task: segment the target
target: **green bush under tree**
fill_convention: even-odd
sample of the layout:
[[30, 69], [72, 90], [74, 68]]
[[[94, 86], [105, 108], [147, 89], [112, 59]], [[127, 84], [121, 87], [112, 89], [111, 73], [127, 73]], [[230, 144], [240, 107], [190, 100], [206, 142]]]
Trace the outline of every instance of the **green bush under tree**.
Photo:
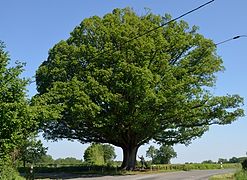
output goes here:
[[109, 163], [113, 161], [116, 157], [116, 155], [114, 149], [115, 148], [110, 145], [106, 144], [93, 143], [85, 150], [84, 155], [84, 161], [89, 164], [92, 165], [104, 165]]

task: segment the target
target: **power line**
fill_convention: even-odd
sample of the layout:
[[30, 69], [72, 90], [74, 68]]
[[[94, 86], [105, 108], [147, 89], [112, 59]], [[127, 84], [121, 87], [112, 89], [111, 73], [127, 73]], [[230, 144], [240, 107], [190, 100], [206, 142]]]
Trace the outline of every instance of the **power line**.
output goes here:
[[191, 10], [181, 15], [176, 18], [173, 19], [165, 23], [164, 23], [157, 27], [145, 32], [144, 33], [137, 36], [125, 42], [126, 43], [130, 42], [136, 39], [138, 39], [138, 38], [150, 33], [151, 32], [156, 30], [168, 24], [170, 24], [170, 23], [182, 18], [183, 17], [193, 12], [198, 10], [207, 5], [213, 2], [214, 1], [216, 0], [212, 0], [208, 2], [203, 4], [198, 7]]
[[[128, 43], [145, 35], [149, 34], [149, 33], [154, 31], [158, 29], [175, 21], [182, 18], [183, 17], [189, 14], [193, 13], [193, 12], [198, 10], [205, 6], [206, 6], [211, 3], [215, 1], [216, 0], [213, 0], [209, 1], [199, 6], [198, 7], [191, 10], [171, 20], [165, 23], [161, 24], [161, 25], [154, 28], [143, 33], [144, 34], [139, 34], [139, 35], [134, 37], [127, 41], [123, 43], [124, 45]], [[110, 51], [112, 50], [107, 50], [105, 51], [104, 51], [100, 53], [97, 55], [95, 56], [97, 57], [109, 51]]]
[[235, 36], [226, 40], [220, 42], [215, 44], [215, 46], [218, 46], [219, 45], [227, 42], [233, 40], [243, 37], [247, 37], [247, 35], [237, 35], [239, 36]]

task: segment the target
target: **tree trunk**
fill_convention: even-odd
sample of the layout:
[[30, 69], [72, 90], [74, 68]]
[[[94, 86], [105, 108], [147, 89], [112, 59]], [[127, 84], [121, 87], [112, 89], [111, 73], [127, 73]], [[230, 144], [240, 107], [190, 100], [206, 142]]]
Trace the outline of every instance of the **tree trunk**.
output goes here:
[[23, 160], [23, 165], [25, 169], [26, 166], [26, 160]]
[[135, 145], [130, 145], [127, 147], [122, 147], [123, 153], [123, 161], [121, 167], [123, 169], [129, 170], [133, 170], [135, 169], [136, 161], [136, 157], [139, 146]]

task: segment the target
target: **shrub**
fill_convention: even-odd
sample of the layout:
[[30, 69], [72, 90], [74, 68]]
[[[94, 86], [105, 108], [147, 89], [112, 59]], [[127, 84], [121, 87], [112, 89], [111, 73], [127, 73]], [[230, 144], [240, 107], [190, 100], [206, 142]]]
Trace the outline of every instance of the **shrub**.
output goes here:
[[246, 172], [247, 168], [247, 159], [246, 159], [241, 163], [242, 165], [242, 167]]
[[236, 173], [235, 172], [234, 176], [236, 180], [243, 180], [247, 179], [247, 172], [245, 171], [240, 171]]
[[[156, 165], [152, 165], [152, 170], [169, 170], [167, 171], [174, 170], [183, 170], [185, 171], [194, 170], [198, 169], [196, 170], [214, 169], [220, 169], [221, 167], [221, 165], [219, 164], [201, 164], [195, 163], [193, 164], [172, 164], [162, 165], [164, 164]], [[233, 164], [229, 163], [227, 164], [223, 164], [223, 168], [239, 168], [240, 164], [236, 163]]]
[[3, 180], [24, 180], [24, 178], [19, 175], [19, 174], [12, 166], [8, 165], [2, 165], [0, 168], [0, 179]]

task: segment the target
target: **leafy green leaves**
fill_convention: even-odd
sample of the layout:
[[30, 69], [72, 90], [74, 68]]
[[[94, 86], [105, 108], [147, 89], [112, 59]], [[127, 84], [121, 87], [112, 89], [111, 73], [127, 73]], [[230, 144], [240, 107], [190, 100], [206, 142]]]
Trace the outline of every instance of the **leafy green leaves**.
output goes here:
[[84, 158], [85, 162], [90, 164], [93, 165], [104, 165], [111, 162], [116, 156], [115, 151], [113, 146], [106, 144], [99, 144], [94, 143], [88, 147], [85, 151], [84, 154]]
[[23, 72], [23, 68], [24, 64], [17, 62], [15, 67], [9, 67], [9, 57], [8, 53], [4, 51], [4, 47], [3, 43], [0, 43], [0, 158], [4, 158], [10, 155], [10, 151], [11, 152], [22, 143], [22, 141], [28, 137], [29, 133], [35, 131], [37, 123], [33, 121], [33, 114], [26, 97], [26, 85], [30, 82], [26, 79], [20, 77], [21, 73]]
[[[144, 33], [156, 27], [170, 19], [169, 15], [164, 19], [160, 16], [149, 13], [139, 17], [132, 9], [125, 9], [117, 9], [101, 18], [96, 16], [86, 19], [73, 30], [69, 39], [58, 43], [50, 50], [48, 59], [42, 63], [36, 74], [39, 95], [32, 100], [39, 108], [46, 137], [53, 139], [62, 138], [77, 139], [82, 142], [97, 142], [110, 143], [124, 148], [129, 145], [138, 147], [152, 139], [168, 144], [181, 143], [188, 143], [193, 139], [200, 136], [208, 129], [211, 124], [228, 124], [244, 114], [240, 107], [244, 100], [237, 95], [231, 95], [219, 97], [214, 97], [210, 92], [210, 88], [215, 85], [216, 73], [223, 70], [222, 59], [216, 55], [216, 47], [212, 41], [205, 38], [196, 32], [196, 27], [191, 27], [184, 21], [170, 23], [165, 26], [147, 34]], [[134, 38], [143, 34], [138, 38]]]

